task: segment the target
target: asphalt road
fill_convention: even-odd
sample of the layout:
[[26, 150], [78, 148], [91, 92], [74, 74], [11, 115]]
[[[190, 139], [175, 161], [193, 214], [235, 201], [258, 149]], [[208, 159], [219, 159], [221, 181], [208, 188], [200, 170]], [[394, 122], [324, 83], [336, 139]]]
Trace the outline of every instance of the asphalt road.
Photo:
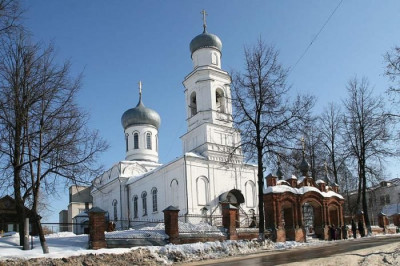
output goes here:
[[254, 255], [229, 259], [219, 262], [215, 261], [207, 263], [207, 265], [231, 265], [229, 266], [238, 265], [276, 265], [295, 262], [299, 262], [317, 258], [326, 257], [342, 253], [364, 249], [376, 246], [390, 244], [396, 242], [400, 242], [400, 236], [396, 235], [397, 236], [379, 237], [374, 237], [343, 241], [331, 242], [327, 245], [313, 247], [312, 246], [296, 249], [261, 253]]

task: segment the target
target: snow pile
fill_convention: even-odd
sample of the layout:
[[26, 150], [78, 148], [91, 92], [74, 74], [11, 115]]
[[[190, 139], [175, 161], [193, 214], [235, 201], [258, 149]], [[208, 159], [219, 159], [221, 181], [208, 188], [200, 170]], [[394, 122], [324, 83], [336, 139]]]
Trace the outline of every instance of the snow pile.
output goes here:
[[[35, 265], [101, 265], [120, 264], [117, 262], [125, 263], [129, 260], [134, 265], [151, 262], [170, 264], [174, 262], [181, 262], [183, 263], [208, 259], [213, 259], [246, 254], [262, 252], [265, 250], [279, 250], [293, 248], [299, 246], [322, 245], [332, 244], [332, 242], [316, 240], [311, 243], [302, 243], [291, 241], [276, 243], [268, 241], [261, 243], [257, 241], [248, 241], [244, 240], [234, 241], [230, 240], [221, 242], [220, 241], [179, 245], [154, 246], [130, 248], [118, 248], [110, 249], [88, 250], [88, 235], [75, 235], [69, 232], [65, 232], [45, 236], [51, 253], [43, 254], [37, 237], [33, 237], [33, 250], [23, 251], [19, 245], [19, 237], [18, 233], [14, 233], [9, 236], [0, 238], [0, 265], [3, 265], [3, 261], [9, 259], [13, 260], [14, 265], [21, 265], [25, 263], [24, 260], [32, 258], [40, 258]], [[393, 262], [400, 260], [400, 251], [397, 243], [393, 245], [397, 249], [396, 253], [391, 254], [387, 253], [382, 253], [387, 261]], [[370, 257], [368, 261], [373, 264], [379, 259]], [[374, 247], [370, 253], [375, 253], [376, 246]], [[334, 243], [339, 243], [346, 240], [340, 240]], [[9, 260], [5, 264], [12, 264]], [[160, 228], [156, 226], [154, 228]]]
[[158, 261], [162, 261], [167, 264], [174, 262], [188, 262], [209, 259], [213, 259], [244, 254], [254, 253], [263, 249], [273, 249], [274, 246], [272, 242], [268, 241], [261, 243], [257, 241], [250, 241], [242, 240], [236, 241], [228, 240], [223, 242], [215, 241], [217, 242], [210, 242], [178, 245], [170, 244], [163, 247], [148, 247], [152, 255], [156, 257]]
[[[132, 229], [119, 231], [109, 232], [105, 234], [106, 239], [132, 239], [147, 238], [168, 239], [168, 235], [165, 234], [165, 227], [164, 223], [159, 223], [152, 226], [145, 227], [138, 229]], [[179, 229], [179, 233], [183, 234], [186, 236], [196, 236], [200, 235], [215, 236], [224, 236], [224, 229], [221, 229], [215, 226], [212, 226], [205, 222], [201, 222], [197, 224], [186, 223], [179, 221], [178, 224]]]
[[212, 226], [205, 222], [201, 222], [197, 224], [187, 223], [183, 223], [185, 222], [178, 221], [179, 234], [180, 233], [190, 233], [194, 235], [202, 234], [223, 236], [224, 234], [224, 230], [223, 228], [219, 228], [215, 226]]
[[138, 239], [149, 238], [166, 239], [169, 237], [166, 235], [164, 230], [157, 230], [152, 228], [146, 230], [142, 229], [138, 230], [133, 229], [118, 231], [110, 232], [106, 232], [105, 237], [107, 239]]

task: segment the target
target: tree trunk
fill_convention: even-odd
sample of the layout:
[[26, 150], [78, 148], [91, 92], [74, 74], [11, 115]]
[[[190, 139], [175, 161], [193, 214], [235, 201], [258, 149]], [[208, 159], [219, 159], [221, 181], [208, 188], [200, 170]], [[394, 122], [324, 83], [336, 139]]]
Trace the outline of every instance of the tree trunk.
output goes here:
[[258, 171], [257, 175], [258, 177], [258, 198], [259, 206], [258, 204], [259, 218], [259, 238], [257, 238], [261, 241], [265, 241], [265, 218], [264, 214], [263, 193], [263, 189], [264, 185], [263, 176], [263, 170], [262, 151], [262, 147], [260, 143], [258, 137], [257, 142], [258, 146], [257, 147], [257, 151]]
[[365, 163], [363, 164], [363, 168], [362, 175], [363, 173], [362, 180], [362, 206], [364, 214], [364, 218], [366, 226], [368, 233], [367, 233], [369, 236], [372, 235], [372, 231], [368, 213], [368, 207], [366, 197], [366, 190], [367, 186], [366, 179], [365, 167]]
[[359, 161], [358, 172], [358, 191], [357, 195], [356, 210], [355, 209], [356, 214], [357, 214], [360, 208], [359, 209], [360, 205], [362, 192], [362, 172], [360, 168], [361, 166], [360, 167], [360, 163]]
[[41, 245], [43, 253], [45, 254], [49, 253], [49, 249], [45, 238], [44, 236], [44, 232], [41, 224], [40, 217], [39, 218], [37, 214], [35, 217], [36, 228], [37, 227], [39, 235], [39, 238]]

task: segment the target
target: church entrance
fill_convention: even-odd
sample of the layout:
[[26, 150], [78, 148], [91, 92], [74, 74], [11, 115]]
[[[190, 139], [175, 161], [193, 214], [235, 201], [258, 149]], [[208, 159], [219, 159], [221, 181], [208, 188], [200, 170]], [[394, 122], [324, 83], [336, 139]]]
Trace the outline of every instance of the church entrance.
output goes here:
[[313, 235], [318, 238], [323, 238], [323, 231], [322, 212], [322, 208], [320, 204], [318, 202], [314, 201], [307, 201], [303, 203], [301, 211], [302, 211], [302, 223], [304, 227], [307, 236], [308, 235]]
[[286, 239], [289, 240], [295, 240], [295, 222], [294, 207], [291, 201], [285, 201], [283, 203], [282, 201], [281, 214], [282, 224], [284, 227], [286, 234]]
[[240, 215], [241, 209], [240, 205], [244, 203], [245, 201], [244, 197], [240, 190], [234, 189], [230, 190], [230, 191], [223, 193], [219, 196], [219, 202], [222, 208], [225, 204], [230, 204], [234, 206], [238, 209], [236, 217], [236, 227], [240, 227]]

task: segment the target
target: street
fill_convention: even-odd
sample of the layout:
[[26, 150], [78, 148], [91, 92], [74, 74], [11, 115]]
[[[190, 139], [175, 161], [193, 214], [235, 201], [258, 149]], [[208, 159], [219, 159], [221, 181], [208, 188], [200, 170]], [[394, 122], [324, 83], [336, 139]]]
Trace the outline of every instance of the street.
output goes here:
[[328, 257], [334, 255], [383, 245], [394, 243], [400, 241], [400, 235], [395, 236], [381, 237], [368, 237], [360, 239], [334, 242], [334, 241], [322, 246], [311, 246], [302, 248], [287, 250], [261, 253], [234, 258], [224, 259], [219, 261], [217, 260], [191, 264], [194, 265], [200, 265], [202, 264], [213, 265], [274, 265], [285, 264], [295, 262], [303, 262], [307, 260], [324, 257]]

